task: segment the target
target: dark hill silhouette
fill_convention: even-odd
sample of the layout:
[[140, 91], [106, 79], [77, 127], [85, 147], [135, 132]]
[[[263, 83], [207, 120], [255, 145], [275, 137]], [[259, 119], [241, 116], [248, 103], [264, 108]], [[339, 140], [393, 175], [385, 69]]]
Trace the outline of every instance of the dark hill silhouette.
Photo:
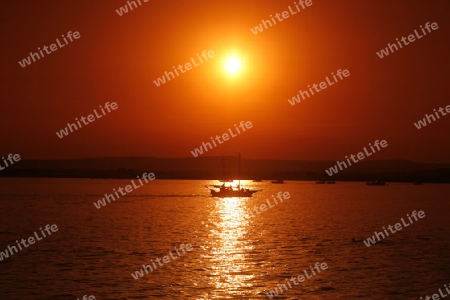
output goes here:
[[[117, 157], [115, 158], [99, 158], [52, 160], [42, 160], [24, 159], [0, 172], [0, 177], [66, 177], [89, 178], [135, 178], [145, 172], [152, 172], [160, 179], [238, 179], [238, 157], [163, 158], [145, 157]], [[366, 181], [379, 179], [389, 181], [412, 181], [419, 180], [427, 182], [435, 182], [450, 183], [450, 164], [418, 163], [402, 159], [388, 160], [365, 160], [351, 166], [330, 177], [324, 171], [335, 165], [336, 161], [270, 160], [241, 159], [241, 179], [268, 179], [281, 178], [287, 180], [335, 180]]]

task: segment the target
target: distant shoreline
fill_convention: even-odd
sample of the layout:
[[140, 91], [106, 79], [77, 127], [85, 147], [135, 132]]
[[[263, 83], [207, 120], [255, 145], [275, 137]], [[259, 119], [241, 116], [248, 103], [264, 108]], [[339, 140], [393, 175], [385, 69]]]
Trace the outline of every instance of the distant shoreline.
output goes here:
[[[158, 179], [201, 180], [245, 179], [252, 180], [267, 180], [282, 179], [288, 181], [324, 181], [330, 178], [324, 171], [334, 162], [330, 161], [271, 160], [242, 159], [240, 173], [238, 171], [238, 157], [216, 157], [206, 156], [194, 158], [165, 158], [143, 157], [101, 158], [57, 160], [37, 160], [23, 159], [4, 170], [0, 171], [0, 178], [8, 177], [41, 178], [82, 178], [105, 179], [134, 179], [145, 172], [153, 172]], [[333, 175], [333, 181], [347, 181], [366, 182], [378, 180], [389, 182], [409, 182], [420, 181], [426, 183], [450, 183], [450, 164], [417, 163], [413, 161], [397, 159], [398, 160], [365, 160]]]
[[[136, 179], [133, 176], [129, 177], [95, 177], [59, 176], [0, 176], [0, 180], [3, 179], [26, 178], [36, 178], [59, 179], [80, 179], [103, 180], [123, 180]], [[183, 180], [198, 181], [213, 180], [220, 181], [216, 178], [180, 178], [159, 176], [161, 177], [154, 180]], [[287, 179], [284, 184], [289, 184], [289, 182], [310, 182], [314, 183], [318, 181], [314, 179]], [[370, 180], [339, 180], [335, 181], [337, 185], [339, 182], [352, 183], [350, 182], [359, 183], [364, 183], [372, 181]], [[389, 185], [389, 183], [398, 183], [411, 184], [415, 181], [387, 180], [385, 185]], [[450, 184], [450, 181], [422, 181], [423, 184]], [[254, 180], [250, 178], [242, 178], [240, 179], [235, 179], [233, 180], [249, 181]], [[262, 182], [268, 183], [275, 179], [262, 179]]]

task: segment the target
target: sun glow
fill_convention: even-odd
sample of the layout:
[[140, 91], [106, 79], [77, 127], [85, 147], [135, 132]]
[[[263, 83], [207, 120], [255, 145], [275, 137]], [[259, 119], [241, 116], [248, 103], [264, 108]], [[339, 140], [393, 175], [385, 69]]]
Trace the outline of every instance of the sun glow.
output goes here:
[[238, 57], [234, 56], [230, 57], [225, 61], [225, 67], [229, 75], [233, 76], [239, 73], [241, 69], [242, 65], [240, 60]]

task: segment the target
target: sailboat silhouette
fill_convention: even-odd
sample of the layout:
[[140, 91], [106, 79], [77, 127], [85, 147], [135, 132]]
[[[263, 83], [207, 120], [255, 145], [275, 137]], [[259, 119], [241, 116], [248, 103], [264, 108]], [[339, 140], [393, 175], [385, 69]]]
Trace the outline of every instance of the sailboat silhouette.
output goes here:
[[238, 173], [239, 181], [237, 186], [228, 185], [228, 186], [224, 183], [221, 185], [216, 185], [204, 186], [209, 189], [212, 197], [217, 197], [221, 198], [230, 197], [252, 197], [253, 194], [262, 190], [254, 190], [240, 186], [240, 174], [241, 156], [239, 152], [238, 163]]

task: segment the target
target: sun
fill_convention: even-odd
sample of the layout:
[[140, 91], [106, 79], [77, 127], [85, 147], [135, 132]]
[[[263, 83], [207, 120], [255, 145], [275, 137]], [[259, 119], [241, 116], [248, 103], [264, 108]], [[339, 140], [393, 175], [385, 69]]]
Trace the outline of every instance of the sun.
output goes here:
[[234, 56], [230, 57], [225, 61], [225, 67], [229, 75], [233, 76], [239, 73], [241, 69], [242, 65], [240, 60], [238, 57]]

